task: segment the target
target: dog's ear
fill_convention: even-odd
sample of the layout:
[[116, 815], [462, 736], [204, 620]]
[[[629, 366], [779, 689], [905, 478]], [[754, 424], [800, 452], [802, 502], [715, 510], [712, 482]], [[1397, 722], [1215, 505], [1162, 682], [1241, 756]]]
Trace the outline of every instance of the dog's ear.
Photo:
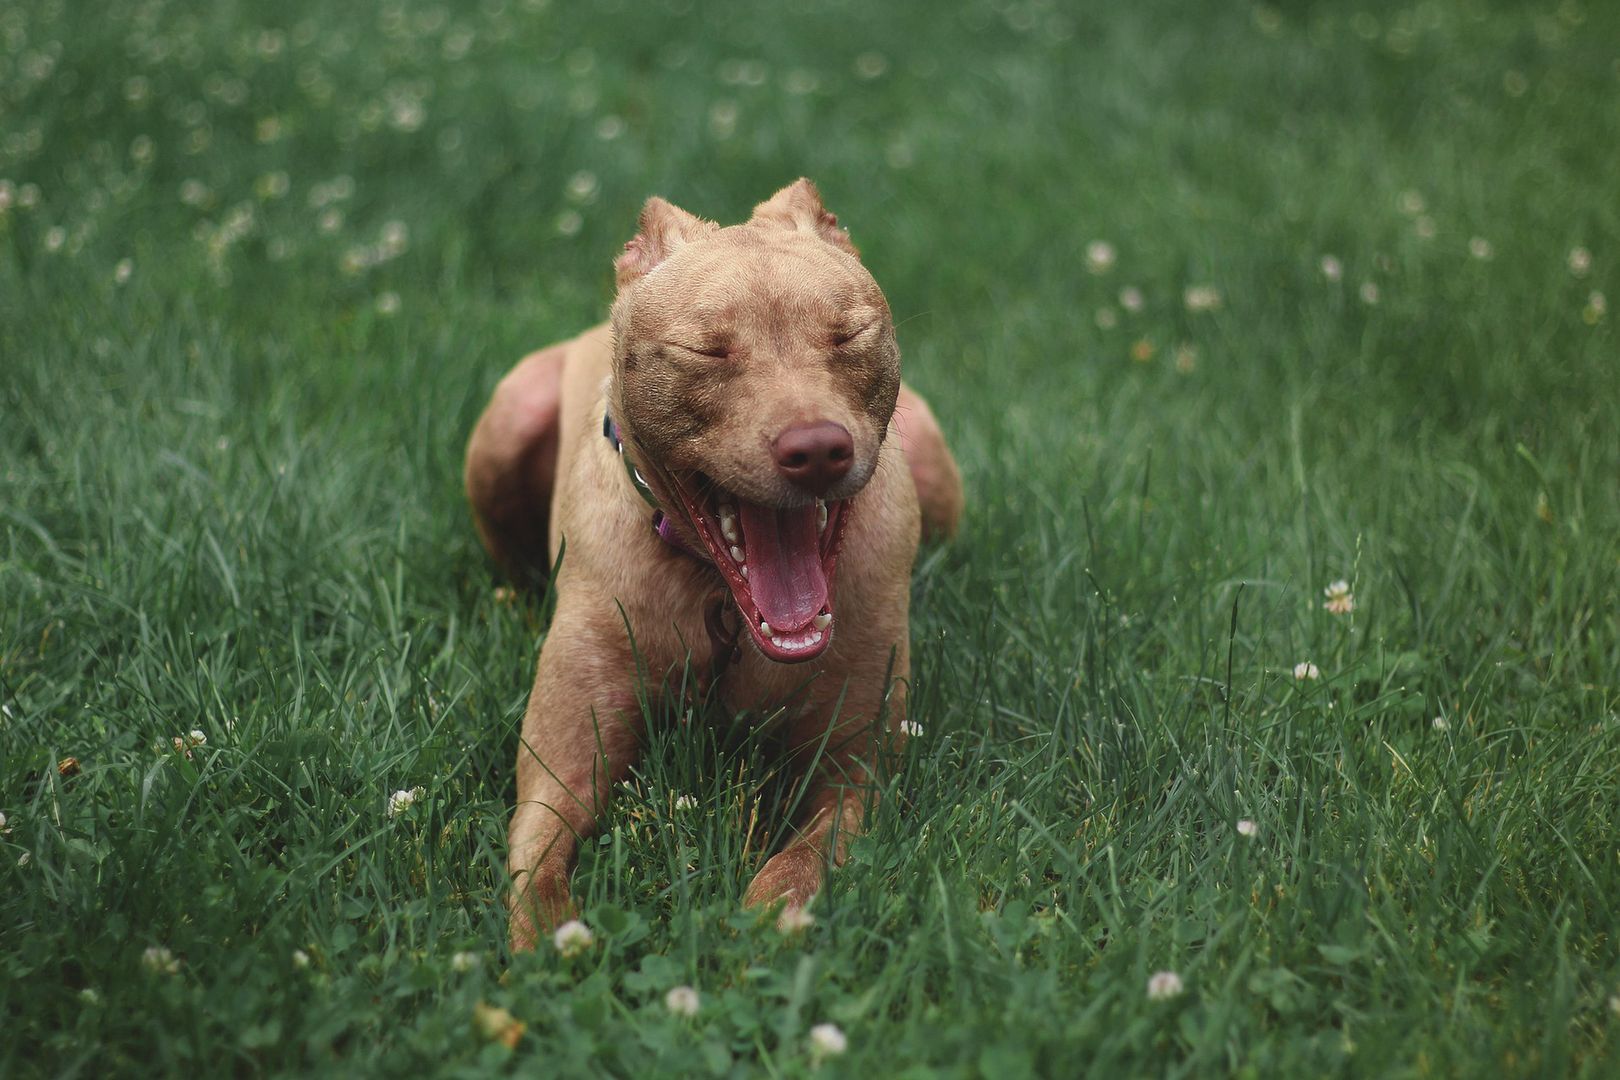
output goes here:
[[614, 262], [617, 285], [622, 287], [644, 276], [684, 245], [718, 228], [716, 224], [699, 218], [654, 195], [648, 199], [640, 215], [638, 234], [627, 243], [624, 251]]
[[837, 248], [858, 257], [859, 252], [850, 240], [846, 230], [840, 227], [835, 215], [825, 209], [815, 184], [807, 178], [800, 178], [757, 206], [750, 220], [750, 224], [808, 232]]

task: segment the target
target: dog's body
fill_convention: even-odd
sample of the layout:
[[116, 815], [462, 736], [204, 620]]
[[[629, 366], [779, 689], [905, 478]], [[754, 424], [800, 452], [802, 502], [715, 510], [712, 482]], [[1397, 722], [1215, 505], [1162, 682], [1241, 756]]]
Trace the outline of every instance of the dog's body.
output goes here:
[[[887, 304], [809, 182], [799, 181], [756, 209], [750, 223], [721, 230], [654, 198], [643, 213], [640, 232], [616, 264], [620, 287], [611, 323], [526, 358], [503, 380], [469, 443], [466, 481], [481, 535], [492, 554], [512, 571], [545, 566], [566, 546], [556, 581], [557, 602], [525, 718], [510, 842], [513, 945], [522, 948], [571, 909], [567, 881], [579, 839], [592, 831], [612, 786], [633, 764], [642, 739], [637, 672], [654, 694], [682, 666], [720, 678], [715, 690], [730, 709], [787, 707], [784, 736], [799, 765], [814, 764], [793, 839], [767, 861], [747, 890], [748, 903], [805, 904], [861, 823], [874, 754], [898, 739], [907, 674], [909, 577], [921, 527], [948, 536], [963, 502], [957, 471], [926, 405], [899, 382], [898, 354]], [[667, 518], [660, 535], [647, 496]]]

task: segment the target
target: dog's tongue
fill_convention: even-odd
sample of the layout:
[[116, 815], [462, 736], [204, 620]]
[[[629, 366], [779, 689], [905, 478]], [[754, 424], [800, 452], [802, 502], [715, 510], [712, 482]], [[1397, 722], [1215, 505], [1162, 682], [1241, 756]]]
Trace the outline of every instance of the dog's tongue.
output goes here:
[[787, 510], [764, 507], [739, 499], [739, 508], [752, 596], [763, 620], [779, 631], [796, 631], [809, 623], [828, 601], [828, 588], [820, 557], [817, 508], [813, 505]]

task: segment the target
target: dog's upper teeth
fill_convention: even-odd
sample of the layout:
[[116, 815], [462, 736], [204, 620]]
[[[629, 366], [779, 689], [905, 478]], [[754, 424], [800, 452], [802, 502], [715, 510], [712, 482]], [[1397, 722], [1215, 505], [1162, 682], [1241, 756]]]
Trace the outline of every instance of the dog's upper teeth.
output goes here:
[[831, 624], [833, 616], [829, 613], [822, 613], [815, 616], [814, 623], [815, 627], [819, 630], [824, 630]]
[[740, 537], [737, 527], [736, 517], [728, 508], [722, 507], [720, 511], [720, 523], [721, 531], [728, 543], [735, 544], [739, 543]]
[[733, 560], [739, 564], [744, 562], [745, 558], [743, 550], [738, 546], [734, 544], [729, 548], [729, 552]]
[[828, 511], [825, 501], [817, 500], [817, 509], [818, 531], [825, 530], [828, 520]]

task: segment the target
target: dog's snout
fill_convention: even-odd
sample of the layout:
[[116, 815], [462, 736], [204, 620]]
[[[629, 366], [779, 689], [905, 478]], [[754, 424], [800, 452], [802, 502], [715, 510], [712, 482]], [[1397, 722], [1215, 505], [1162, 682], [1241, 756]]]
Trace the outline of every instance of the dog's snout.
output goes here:
[[850, 471], [854, 454], [853, 440], [847, 428], [833, 421], [820, 422], [791, 426], [782, 431], [773, 442], [772, 451], [778, 472], [792, 484], [816, 495], [822, 495]]

